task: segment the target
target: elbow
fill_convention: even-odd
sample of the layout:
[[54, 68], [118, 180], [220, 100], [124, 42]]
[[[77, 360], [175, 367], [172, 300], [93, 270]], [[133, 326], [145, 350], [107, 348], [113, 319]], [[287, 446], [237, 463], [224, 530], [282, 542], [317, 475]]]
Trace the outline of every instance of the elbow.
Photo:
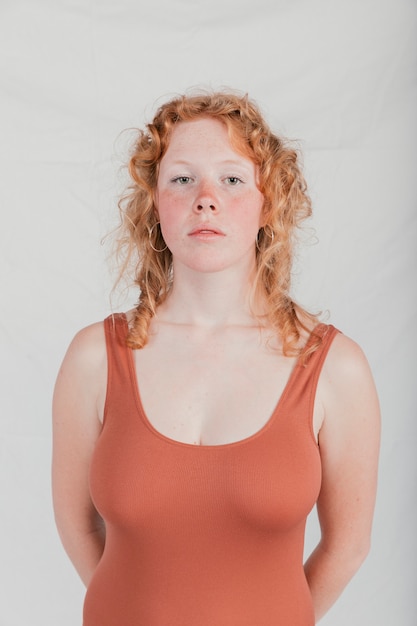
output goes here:
[[349, 546], [349, 549], [345, 553], [345, 565], [350, 572], [350, 576], [353, 576], [361, 567], [368, 556], [370, 551], [370, 541], [361, 541]]
[[370, 540], [363, 540], [345, 543], [340, 543], [337, 546], [333, 545], [331, 546], [321, 543], [321, 548], [327, 556], [327, 558], [335, 563], [339, 563], [339, 567], [345, 571], [349, 578], [351, 578], [363, 564], [370, 552]]
[[351, 555], [352, 563], [356, 565], [357, 570], [364, 562], [368, 556], [370, 552], [371, 546], [370, 540], [365, 540], [367, 541], [359, 542], [351, 548]]

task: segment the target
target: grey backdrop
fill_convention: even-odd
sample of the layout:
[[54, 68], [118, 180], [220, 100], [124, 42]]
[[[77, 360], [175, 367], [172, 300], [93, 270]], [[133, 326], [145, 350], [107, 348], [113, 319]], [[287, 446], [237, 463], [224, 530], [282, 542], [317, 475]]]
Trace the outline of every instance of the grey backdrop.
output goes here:
[[[54, 525], [50, 493], [51, 424], [50, 407], [54, 378], [66, 348], [76, 330], [109, 314], [111, 281], [100, 239], [116, 222], [116, 198], [123, 180], [119, 170], [126, 147], [125, 127], [140, 126], [150, 117], [158, 101], [196, 84], [215, 87], [226, 85], [246, 91], [259, 102], [274, 129], [298, 140], [305, 155], [305, 168], [316, 213], [313, 222], [319, 244], [306, 232], [309, 245], [298, 257], [293, 288], [298, 299], [312, 309], [328, 309], [331, 321], [363, 346], [372, 365], [380, 395], [383, 415], [383, 436], [379, 490], [371, 555], [341, 599], [322, 622], [323, 626], [416, 626], [416, 421], [415, 402], [416, 308], [415, 285], [416, 237], [415, 184], [416, 152], [416, 2], [405, 0], [213, 0], [206, 2], [191, 0], [65, 0], [0, 0], [0, 210], [1, 333], [0, 546], [0, 626], [73, 626], [79, 624], [84, 591], [59, 542]], [[318, 536], [314, 514], [308, 527], [307, 552]], [[112, 307], [130, 308], [136, 295], [127, 293]]]

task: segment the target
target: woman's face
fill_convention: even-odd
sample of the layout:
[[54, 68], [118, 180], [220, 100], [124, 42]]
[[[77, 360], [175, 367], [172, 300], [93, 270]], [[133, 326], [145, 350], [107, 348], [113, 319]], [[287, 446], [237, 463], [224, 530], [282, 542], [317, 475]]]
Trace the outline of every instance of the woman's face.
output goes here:
[[201, 118], [194, 121], [179, 123], [173, 130], [167, 151], [161, 161], [156, 192], [156, 204], [163, 237], [173, 256], [174, 270], [180, 263], [196, 271], [209, 272], [220, 271], [237, 263], [247, 264], [250, 269], [255, 263], [255, 242], [262, 218], [263, 196], [257, 186], [257, 171], [254, 162], [235, 151], [230, 142], [226, 126], [217, 120], [210, 118]]

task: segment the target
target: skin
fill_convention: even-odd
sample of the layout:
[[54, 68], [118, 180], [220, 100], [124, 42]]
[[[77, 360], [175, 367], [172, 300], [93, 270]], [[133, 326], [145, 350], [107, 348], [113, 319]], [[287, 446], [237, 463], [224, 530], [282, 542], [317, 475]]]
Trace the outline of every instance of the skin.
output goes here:
[[[257, 187], [256, 165], [236, 152], [230, 144], [225, 127], [215, 119], [201, 118], [177, 125], [161, 164], [155, 198], [163, 236], [173, 255], [174, 283], [172, 291], [151, 322], [149, 344], [134, 353], [143, 406], [151, 423], [164, 435], [188, 443], [211, 445], [234, 442], [258, 431], [270, 416], [294, 366], [295, 358], [282, 356], [279, 342], [266, 327], [261, 329], [247, 302], [255, 265], [255, 238], [262, 221], [263, 198]], [[330, 349], [319, 378], [312, 425], [320, 446], [323, 474], [322, 488], [317, 505], [322, 535], [321, 541], [304, 566], [310, 587], [317, 621], [331, 607], [368, 553], [375, 497], [379, 438], [379, 406], [372, 377], [364, 354], [356, 344], [344, 335], [337, 335]], [[53, 488], [56, 521], [64, 545], [86, 586], [89, 582], [103, 551], [105, 539], [104, 526], [89, 496], [88, 479], [90, 460], [100, 431], [106, 392], [106, 352], [102, 322], [83, 329], [74, 338], [63, 361], [56, 383], [53, 406], [54, 435]], [[164, 394], [154, 393], [162, 387]]]

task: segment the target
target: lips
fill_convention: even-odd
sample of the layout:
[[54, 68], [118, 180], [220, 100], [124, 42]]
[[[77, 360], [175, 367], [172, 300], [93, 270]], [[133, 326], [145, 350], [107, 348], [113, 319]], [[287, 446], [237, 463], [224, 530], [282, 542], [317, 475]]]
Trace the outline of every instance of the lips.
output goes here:
[[224, 236], [225, 234], [224, 232], [217, 228], [211, 225], [207, 224], [203, 224], [196, 226], [194, 229], [189, 232], [189, 236], [200, 235], [215, 235]]

